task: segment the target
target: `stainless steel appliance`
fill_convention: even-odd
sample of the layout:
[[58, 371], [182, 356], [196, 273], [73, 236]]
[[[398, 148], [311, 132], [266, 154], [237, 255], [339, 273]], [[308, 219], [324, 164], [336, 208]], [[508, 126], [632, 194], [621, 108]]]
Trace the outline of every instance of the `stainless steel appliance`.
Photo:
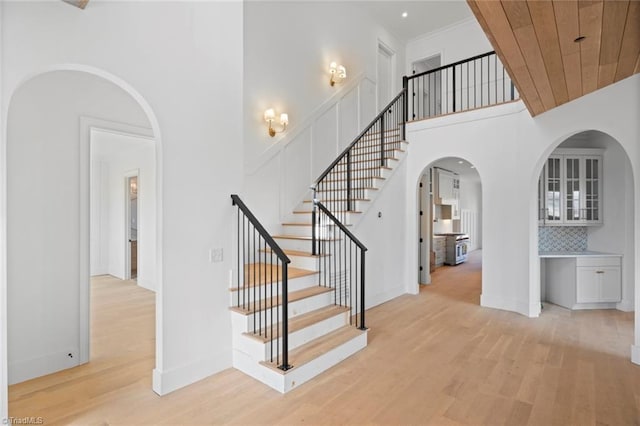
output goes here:
[[468, 247], [469, 243], [469, 235], [462, 233], [447, 233], [445, 234], [436, 234], [447, 237], [446, 238], [445, 264], [450, 265], [457, 265], [467, 260]]

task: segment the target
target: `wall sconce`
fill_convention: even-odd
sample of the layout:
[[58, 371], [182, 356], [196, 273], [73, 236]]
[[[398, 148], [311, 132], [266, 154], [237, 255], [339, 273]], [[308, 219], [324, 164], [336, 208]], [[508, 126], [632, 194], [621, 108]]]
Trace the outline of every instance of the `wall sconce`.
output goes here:
[[273, 108], [270, 108], [265, 111], [264, 115], [264, 119], [268, 122], [268, 132], [271, 137], [274, 137], [276, 133], [283, 132], [286, 128], [289, 122], [288, 115], [287, 113], [280, 113], [280, 124], [282, 125], [282, 129], [277, 131], [273, 128], [272, 124], [275, 119], [275, 112]]
[[330, 82], [330, 86], [334, 86], [337, 83], [341, 83], [346, 77], [346, 69], [343, 65], [339, 65], [335, 62], [331, 62], [329, 69], [331, 75]]

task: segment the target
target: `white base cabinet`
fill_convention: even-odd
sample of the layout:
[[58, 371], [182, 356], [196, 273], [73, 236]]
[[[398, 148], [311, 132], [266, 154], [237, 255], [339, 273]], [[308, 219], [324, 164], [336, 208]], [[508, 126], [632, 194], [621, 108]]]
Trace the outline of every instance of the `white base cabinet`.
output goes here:
[[615, 308], [622, 298], [621, 285], [621, 256], [598, 257], [578, 256], [573, 257], [549, 258], [545, 259], [545, 295], [547, 301], [570, 309], [592, 309]]
[[577, 286], [576, 303], [588, 303], [617, 302], [621, 302], [621, 282], [620, 257], [606, 257], [604, 258], [576, 258], [576, 272]]

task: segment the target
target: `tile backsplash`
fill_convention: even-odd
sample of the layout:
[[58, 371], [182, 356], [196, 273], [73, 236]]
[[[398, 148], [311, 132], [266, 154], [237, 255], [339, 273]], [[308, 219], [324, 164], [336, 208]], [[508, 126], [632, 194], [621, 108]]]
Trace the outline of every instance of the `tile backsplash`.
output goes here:
[[588, 239], [586, 227], [573, 227], [560, 226], [556, 227], [538, 227], [539, 247], [539, 251], [586, 251]]

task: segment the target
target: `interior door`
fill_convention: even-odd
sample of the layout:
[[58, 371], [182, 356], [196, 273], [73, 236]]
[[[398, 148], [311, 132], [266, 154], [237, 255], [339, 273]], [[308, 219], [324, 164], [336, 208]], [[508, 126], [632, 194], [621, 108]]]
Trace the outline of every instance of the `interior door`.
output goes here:
[[377, 72], [377, 98], [378, 112], [392, 100], [392, 79], [393, 78], [392, 71], [392, 59], [394, 54], [390, 49], [379, 43], [378, 49]]
[[134, 280], [137, 278], [138, 264], [137, 260], [138, 256], [138, 176], [132, 176], [127, 178], [128, 198], [127, 196], [128, 205], [127, 236], [129, 249], [128, 254], [129, 265], [128, 272], [129, 278]]

